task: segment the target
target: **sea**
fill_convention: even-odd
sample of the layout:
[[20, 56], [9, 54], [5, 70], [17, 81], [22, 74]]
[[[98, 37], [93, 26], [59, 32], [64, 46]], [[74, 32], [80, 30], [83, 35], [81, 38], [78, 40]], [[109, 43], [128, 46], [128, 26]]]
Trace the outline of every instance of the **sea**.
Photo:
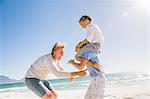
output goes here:
[[[106, 87], [125, 86], [138, 84], [140, 84], [141, 83], [150, 81], [150, 72], [124, 72], [120, 73], [113, 73], [105, 74], [106, 82]], [[90, 77], [88, 76], [84, 77], [79, 77], [72, 81], [71, 81], [67, 79], [57, 79], [49, 80], [50, 84], [57, 90], [77, 90], [84, 89], [88, 87], [90, 83]], [[24, 82], [20, 83], [16, 83], [6, 84], [1, 84], [0, 87], [0, 93], [6, 91], [17, 89], [29, 90], [26, 86]]]

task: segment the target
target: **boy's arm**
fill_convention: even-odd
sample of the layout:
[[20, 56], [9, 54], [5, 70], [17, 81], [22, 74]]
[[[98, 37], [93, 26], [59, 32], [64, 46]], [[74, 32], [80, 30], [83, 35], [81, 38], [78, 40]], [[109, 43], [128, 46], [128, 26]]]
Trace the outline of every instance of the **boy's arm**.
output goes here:
[[77, 46], [77, 47], [81, 47], [85, 44], [89, 43], [89, 41], [85, 39], [84, 40], [78, 43]]
[[84, 40], [78, 43], [76, 47], [75, 51], [79, 51], [77, 50], [79, 49], [85, 44], [89, 43], [89, 41], [85, 39]]

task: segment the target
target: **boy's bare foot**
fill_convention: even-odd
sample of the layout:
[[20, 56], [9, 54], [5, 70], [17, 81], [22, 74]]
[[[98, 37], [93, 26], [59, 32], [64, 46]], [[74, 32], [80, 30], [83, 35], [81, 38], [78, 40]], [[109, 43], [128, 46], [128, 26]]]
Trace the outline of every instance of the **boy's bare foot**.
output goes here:
[[74, 63], [74, 60], [70, 60], [69, 59], [68, 64], [70, 64]]

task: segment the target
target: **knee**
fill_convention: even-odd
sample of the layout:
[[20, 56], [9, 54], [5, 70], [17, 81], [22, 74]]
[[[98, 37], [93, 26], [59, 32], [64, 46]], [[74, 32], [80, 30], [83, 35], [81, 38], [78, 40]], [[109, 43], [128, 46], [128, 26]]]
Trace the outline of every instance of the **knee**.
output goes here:
[[54, 99], [58, 98], [57, 97], [57, 94], [55, 94], [53, 95]]
[[56, 93], [52, 93], [52, 95], [53, 99], [56, 99], [57, 98], [57, 94]]

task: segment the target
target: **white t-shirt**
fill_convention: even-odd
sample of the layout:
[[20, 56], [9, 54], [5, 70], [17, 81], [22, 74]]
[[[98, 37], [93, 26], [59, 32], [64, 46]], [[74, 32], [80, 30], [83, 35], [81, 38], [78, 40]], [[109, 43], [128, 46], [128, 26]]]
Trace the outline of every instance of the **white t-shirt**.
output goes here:
[[103, 33], [102, 32], [98, 26], [94, 24], [89, 24], [86, 28], [87, 35], [86, 36], [86, 40], [87, 40], [91, 43], [98, 43], [102, 44], [104, 41]]
[[39, 59], [34, 62], [28, 70], [26, 74], [26, 77], [29, 78], [37, 78], [43, 80], [45, 80], [47, 77], [49, 73], [50, 73], [56, 76], [57, 77], [68, 77], [69, 75], [69, 73], [68, 72], [64, 72], [64, 70], [62, 66], [59, 61], [55, 61], [52, 56], [51, 54], [46, 54], [48, 55], [45, 55], [39, 58]]

